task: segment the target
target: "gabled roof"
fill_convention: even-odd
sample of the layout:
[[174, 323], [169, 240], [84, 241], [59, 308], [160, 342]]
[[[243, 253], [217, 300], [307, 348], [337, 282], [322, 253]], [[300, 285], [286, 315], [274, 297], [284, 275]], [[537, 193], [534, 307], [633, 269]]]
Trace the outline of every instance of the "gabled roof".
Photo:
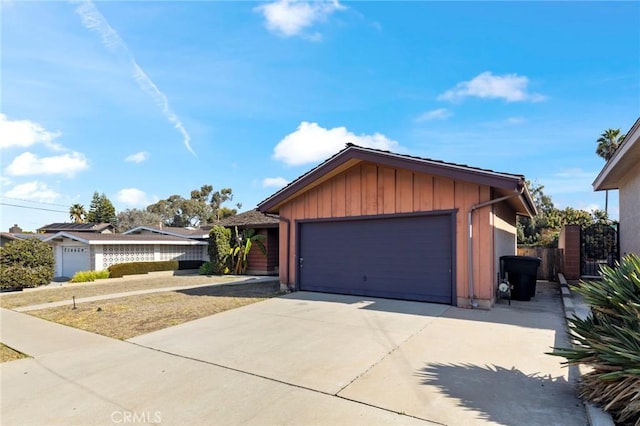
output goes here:
[[52, 223], [42, 227], [37, 230], [39, 233], [58, 232], [62, 231], [83, 232], [93, 232], [98, 233], [102, 232], [106, 230], [112, 230], [116, 228], [110, 223]]
[[164, 227], [160, 228], [148, 226], [139, 226], [123, 232], [123, 235], [139, 234], [143, 231], [154, 233], [160, 235], [166, 235], [194, 239], [203, 239], [208, 238], [209, 231], [203, 229], [172, 227]]
[[614, 189], [619, 189], [621, 181], [630, 171], [634, 170], [639, 174], [640, 156], [640, 116], [626, 135], [622, 142], [612, 156], [607, 162], [593, 183], [593, 187], [595, 191]]
[[137, 235], [112, 234], [89, 233], [83, 232], [69, 232], [63, 231], [49, 236], [43, 241], [48, 242], [66, 238], [86, 244], [93, 245], [107, 244], [112, 245], [137, 244], [142, 244], [179, 245], [207, 245], [207, 242], [181, 237], [166, 235], [136, 234]]
[[267, 213], [277, 213], [282, 204], [315, 187], [354, 166], [362, 162], [368, 162], [438, 176], [489, 186], [504, 191], [523, 191], [519, 198], [517, 213], [527, 215], [536, 215], [536, 209], [530, 194], [526, 188], [525, 179], [523, 175], [500, 172], [453, 163], [402, 154], [371, 148], [362, 147], [347, 143], [347, 147], [298, 178], [259, 204], [257, 210]]
[[279, 219], [276, 217], [270, 216], [260, 212], [256, 208], [239, 214], [222, 219], [218, 223], [218, 225], [229, 227], [236, 226], [240, 228], [277, 228], [279, 225]]

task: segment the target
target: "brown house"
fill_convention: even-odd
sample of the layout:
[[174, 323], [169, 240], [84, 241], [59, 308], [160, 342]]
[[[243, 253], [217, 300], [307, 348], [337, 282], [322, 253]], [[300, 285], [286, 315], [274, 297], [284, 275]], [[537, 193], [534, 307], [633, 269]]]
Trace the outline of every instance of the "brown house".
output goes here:
[[278, 229], [279, 225], [279, 221], [277, 217], [269, 216], [254, 209], [249, 211], [220, 220], [219, 225], [231, 228], [237, 227], [239, 231], [246, 229], [254, 229], [256, 233], [265, 237], [263, 243], [267, 251], [266, 257], [256, 245], [252, 246], [247, 259], [248, 267], [247, 274], [254, 275], [278, 275], [279, 249], [279, 233]]
[[516, 215], [535, 215], [535, 206], [525, 184], [524, 176], [498, 172], [373, 149], [348, 144], [346, 148], [259, 204], [258, 210], [280, 215], [280, 281], [293, 289], [435, 302], [456, 305], [489, 308], [495, 300], [500, 256], [516, 254]]

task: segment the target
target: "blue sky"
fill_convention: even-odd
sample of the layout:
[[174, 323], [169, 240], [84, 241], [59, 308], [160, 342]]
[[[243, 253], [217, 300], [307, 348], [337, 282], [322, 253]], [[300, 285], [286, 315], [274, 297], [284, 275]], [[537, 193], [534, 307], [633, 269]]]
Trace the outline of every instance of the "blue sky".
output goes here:
[[[350, 142], [445, 161], [519, 174], [542, 185], [558, 207], [604, 208], [604, 193], [593, 193], [591, 183], [605, 163], [595, 155], [596, 139], [606, 128], [619, 128], [625, 133], [640, 115], [640, 3], [636, 2], [222, 2], [211, 1], [113, 2], [30, 2], [1, 0], [1, 54], [0, 119], [2, 232], [15, 223], [30, 231], [50, 222], [68, 221], [68, 207], [75, 202], [89, 206], [94, 190], [107, 195], [118, 210], [143, 207], [175, 193], [186, 197], [203, 184], [231, 188], [246, 211]], [[617, 218], [617, 194], [610, 195], [610, 212]]]

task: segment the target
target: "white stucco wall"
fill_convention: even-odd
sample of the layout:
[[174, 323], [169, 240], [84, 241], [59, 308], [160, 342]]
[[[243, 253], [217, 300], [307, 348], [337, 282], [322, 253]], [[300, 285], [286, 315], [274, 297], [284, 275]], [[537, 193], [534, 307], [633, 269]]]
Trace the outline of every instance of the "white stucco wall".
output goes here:
[[620, 254], [622, 258], [625, 254], [634, 253], [640, 256], [640, 167], [635, 167], [624, 179], [621, 183], [619, 189], [620, 210], [619, 217], [620, 225], [619, 229], [620, 235]]

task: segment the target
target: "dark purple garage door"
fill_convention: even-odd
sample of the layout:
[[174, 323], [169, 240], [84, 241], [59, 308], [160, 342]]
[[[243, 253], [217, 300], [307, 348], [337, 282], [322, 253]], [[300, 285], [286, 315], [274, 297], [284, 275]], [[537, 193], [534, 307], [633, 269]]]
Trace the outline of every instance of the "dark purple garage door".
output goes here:
[[452, 264], [452, 214], [445, 215], [413, 216], [336, 221], [306, 222], [299, 224], [299, 286], [301, 290], [424, 301], [453, 304]]

